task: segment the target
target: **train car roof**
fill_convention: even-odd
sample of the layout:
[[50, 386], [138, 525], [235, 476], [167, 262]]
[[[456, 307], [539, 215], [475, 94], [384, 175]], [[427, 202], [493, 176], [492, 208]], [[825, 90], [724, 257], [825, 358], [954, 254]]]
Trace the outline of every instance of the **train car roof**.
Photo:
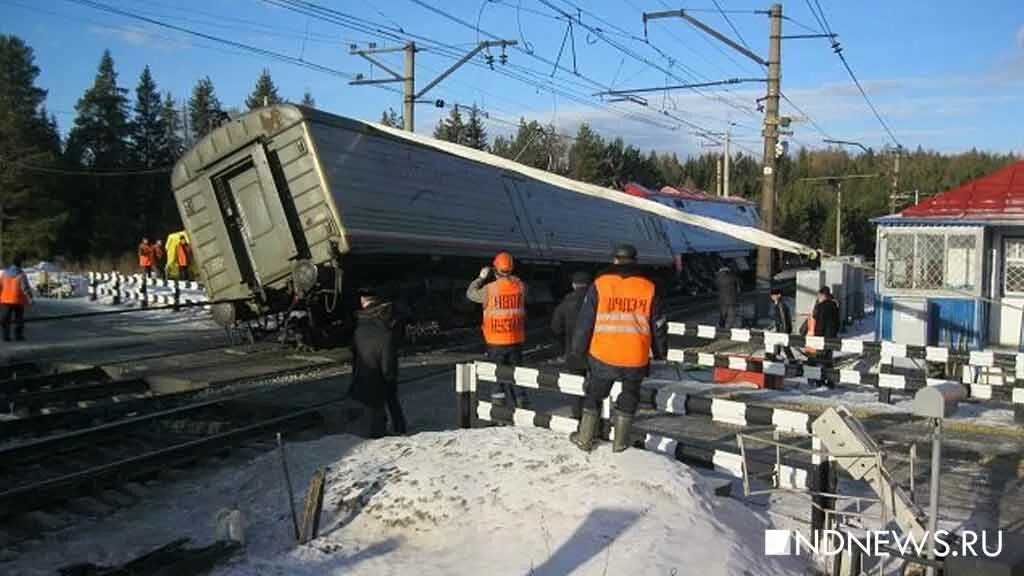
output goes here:
[[175, 165], [172, 175], [172, 189], [178, 189], [197, 177], [204, 168], [212, 165], [262, 137], [269, 137], [305, 120], [334, 125], [359, 132], [372, 133], [429, 147], [450, 154], [513, 172], [589, 196], [601, 198], [620, 204], [653, 213], [672, 220], [719, 232], [753, 244], [767, 246], [789, 252], [808, 254], [817, 254], [813, 248], [776, 236], [755, 228], [726, 222], [712, 218], [685, 213], [655, 201], [630, 195], [620, 191], [574, 180], [515, 162], [511, 160], [479, 150], [386, 126], [348, 118], [293, 104], [280, 104], [257, 109], [238, 117], [212, 131], [187, 151]]

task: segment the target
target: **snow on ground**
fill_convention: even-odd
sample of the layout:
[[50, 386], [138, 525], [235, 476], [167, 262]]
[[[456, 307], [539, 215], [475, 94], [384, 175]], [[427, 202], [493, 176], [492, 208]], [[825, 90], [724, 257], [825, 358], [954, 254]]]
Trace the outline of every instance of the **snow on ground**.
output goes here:
[[[223, 331], [213, 321], [208, 311], [198, 307], [183, 309], [177, 312], [169, 310], [138, 310], [134, 305], [112, 306], [100, 300], [92, 302], [85, 298], [69, 298], [63, 299], [37, 298], [26, 312], [25, 342], [5, 342], [0, 345], [0, 362], [29, 361], [71, 354], [91, 349], [98, 350], [114, 347], [136, 347], [148, 343], [159, 345], [172, 339], [198, 341], [208, 337], [222, 337]], [[120, 311], [124, 313], [42, 320], [36, 319], [104, 312]]]
[[503, 427], [431, 433], [366, 442], [350, 436], [332, 436], [288, 447], [293, 481], [301, 493], [316, 466], [329, 466], [320, 537], [306, 546], [294, 545], [278, 453], [266, 453], [244, 466], [177, 483], [143, 506], [122, 510], [112, 516], [47, 537], [46, 542], [24, 549], [14, 563], [0, 567], [5, 573], [36, 574], [76, 561], [116, 563], [185, 535], [200, 543], [211, 540], [218, 511], [229, 507], [242, 513], [248, 552], [217, 572], [223, 575], [282, 574], [562, 575], [567, 574], [607, 574], [796, 575], [813, 573], [801, 558], [763, 556], [763, 530], [771, 526], [766, 517], [735, 500], [715, 497], [703, 478], [684, 465], [657, 454], [636, 450], [613, 455], [606, 443], [588, 456], [572, 447], [564, 436], [546, 430]]

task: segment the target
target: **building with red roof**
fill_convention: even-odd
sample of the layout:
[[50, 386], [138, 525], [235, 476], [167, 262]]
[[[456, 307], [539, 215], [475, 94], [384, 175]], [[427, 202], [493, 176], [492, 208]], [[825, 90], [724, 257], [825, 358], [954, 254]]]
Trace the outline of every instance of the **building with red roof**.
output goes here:
[[1024, 307], [1024, 161], [1017, 161], [999, 170], [924, 200], [896, 214], [876, 219], [877, 226], [876, 333], [883, 339], [915, 344], [944, 345], [964, 342], [972, 347], [992, 345], [1020, 348], [1022, 341], [1022, 311]]

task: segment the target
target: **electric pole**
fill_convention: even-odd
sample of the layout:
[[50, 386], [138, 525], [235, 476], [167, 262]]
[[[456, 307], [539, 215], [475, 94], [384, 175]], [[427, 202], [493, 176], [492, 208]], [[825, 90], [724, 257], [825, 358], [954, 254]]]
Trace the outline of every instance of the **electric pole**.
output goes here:
[[840, 257], [842, 248], [842, 185], [845, 180], [878, 178], [879, 174], [853, 174], [849, 175], [801, 178], [800, 182], [823, 182], [834, 186], [836, 191], [836, 226], [835, 255]]
[[892, 182], [892, 191], [890, 197], [890, 201], [891, 207], [890, 214], [894, 214], [896, 210], [897, 197], [900, 196], [900, 158], [902, 150], [901, 146], [897, 146], [894, 151], [894, 166]]
[[715, 192], [716, 196], [723, 196], [722, 179], [722, 168], [723, 162], [722, 158], [719, 158], [716, 163], [716, 187]]
[[724, 175], [723, 196], [727, 197], [730, 196], [730, 172], [731, 152], [730, 147], [731, 131], [731, 127], [727, 127], [725, 134], [724, 155]]
[[410, 132], [415, 132], [414, 112], [415, 94], [415, 59], [416, 47], [414, 42], [409, 42], [405, 47], [404, 72], [405, 76], [404, 83], [403, 108], [403, 129]]
[[[417, 92], [415, 85], [415, 54], [418, 50], [414, 42], [408, 42], [402, 47], [380, 48], [373, 44], [362, 50], [353, 45], [350, 48], [350, 54], [357, 55], [367, 60], [388, 74], [387, 78], [369, 79], [359, 74], [349, 84], [354, 85], [381, 84], [399, 82], [403, 82], [403, 129], [414, 133], [414, 105], [423, 101], [419, 99], [435, 86], [479, 53], [492, 47], [501, 47], [499, 62], [504, 65], [507, 61], [506, 48], [518, 44], [513, 40], [497, 40], [495, 41], [482, 41], [445, 71]], [[398, 73], [377, 59], [375, 54], [405, 52], [403, 75]], [[486, 56], [488, 65], [493, 66], [494, 57], [489, 52]], [[443, 99], [432, 102], [438, 107], [444, 107]]]
[[[767, 91], [765, 103], [763, 166], [761, 201], [762, 228], [769, 233], [774, 234], [775, 210], [775, 196], [777, 164], [777, 153], [780, 121], [779, 110], [781, 71], [782, 5], [773, 3], [769, 11], [770, 30], [769, 39], [769, 51], [767, 65]], [[756, 290], [755, 319], [768, 312], [768, 296], [773, 278], [773, 262], [771, 248], [762, 245], [758, 246], [756, 268]]]

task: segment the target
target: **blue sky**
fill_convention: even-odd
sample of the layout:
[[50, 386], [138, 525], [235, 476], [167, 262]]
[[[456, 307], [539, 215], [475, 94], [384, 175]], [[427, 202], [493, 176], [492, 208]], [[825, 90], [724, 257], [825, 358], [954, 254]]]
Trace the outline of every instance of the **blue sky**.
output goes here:
[[[417, 54], [418, 86], [422, 86], [453, 62], [453, 55], [492, 37], [519, 41], [503, 67], [496, 57], [492, 72], [480, 55], [424, 97], [480, 106], [487, 112], [490, 135], [506, 133], [519, 117], [555, 123], [562, 132], [574, 132], [580, 122], [589, 122], [606, 136], [619, 136], [641, 148], [690, 154], [707, 144], [695, 130], [722, 131], [732, 122], [737, 146], [750, 153], [759, 151], [760, 118], [754, 102], [764, 92], [764, 84], [740, 84], [729, 88], [647, 93], [645, 106], [629, 102], [609, 103], [592, 94], [599, 91], [764, 75], [760, 67], [677, 18], [651, 21], [645, 43], [641, 12], [683, 7], [710, 25], [744, 41], [759, 55], [767, 52], [768, 18], [752, 12], [768, 4], [746, 0], [717, 0], [729, 17], [728, 23], [711, 0], [677, 3], [665, 0], [354, 0], [343, 2], [320, 0], [316, 3], [372, 23], [374, 29], [418, 35], [423, 51]], [[1017, 0], [947, 1], [819, 0], [831, 29], [837, 33], [849, 63], [901, 145], [945, 151], [971, 149], [1024, 152], [1024, 3]], [[181, 101], [200, 77], [210, 76], [224, 105], [241, 108], [261, 68], [268, 67], [283, 96], [297, 100], [308, 87], [323, 110], [375, 121], [388, 106], [401, 110], [400, 94], [377, 87], [348, 85], [346, 78], [302, 67], [65, 0], [0, 0], [0, 32], [21, 36], [35, 49], [42, 87], [50, 91], [47, 103], [65, 132], [73, 122], [75, 102], [92, 81], [103, 48], [111, 49], [122, 85], [133, 89], [141, 68], [149, 63], [160, 88]], [[348, 52], [351, 44], [399, 45], [398, 41], [291, 11], [263, 0], [182, 1], [95, 0], [101, 3], [180, 27], [269, 50], [347, 73], [381, 77], [381, 71]], [[824, 39], [784, 40], [782, 91], [802, 112], [783, 102], [783, 113], [795, 117], [790, 146], [821, 146], [824, 137], [858, 141], [877, 149], [892, 143]], [[802, 34], [820, 27], [807, 0], [784, 3], [784, 34]], [[424, 103], [417, 107], [417, 131], [428, 133], [444, 111]], [[559, 50], [567, 29], [565, 13], [578, 17], [559, 60]], [[381, 56], [398, 70], [402, 65], [401, 54]], [[421, 5], [438, 7], [464, 23], [445, 17]], [[561, 69], [551, 75], [557, 58]]]

